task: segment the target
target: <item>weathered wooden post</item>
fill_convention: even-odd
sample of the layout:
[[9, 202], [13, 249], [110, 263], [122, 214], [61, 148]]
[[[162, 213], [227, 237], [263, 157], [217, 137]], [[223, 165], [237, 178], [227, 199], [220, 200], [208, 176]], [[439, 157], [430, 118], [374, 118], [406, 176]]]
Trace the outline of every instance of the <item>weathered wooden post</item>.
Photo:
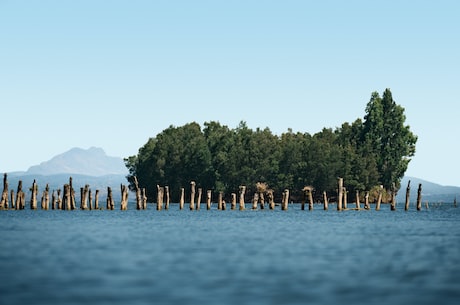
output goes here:
[[163, 205], [164, 189], [163, 187], [160, 187], [160, 185], [157, 185], [157, 210], [162, 210]]
[[236, 197], [236, 193], [231, 193], [231, 210], [235, 210], [236, 208], [236, 201], [237, 203]]
[[212, 192], [211, 190], [207, 190], [207, 196], [206, 200], [207, 204], [207, 210], [210, 210], [211, 208], [211, 204]]
[[34, 180], [32, 186], [30, 189], [31, 193], [30, 206], [32, 210], [36, 210], [37, 208], [37, 200], [38, 190], [38, 186], [35, 179]]
[[196, 185], [195, 181], [191, 181], [190, 183], [191, 187], [191, 191], [190, 206], [190, 210], [195, 210], [195, 185]]
[[165, 209], [167, 210], [169, 209], [170, 199], [169, 186], [166, 186], [164, 187], [166, 200], [165, 205]]
[[405, 211], [408, 211], [409, 210], [410, 200], [410, 185], [411, 181], [409, 179], [406, 190], [405, 205]]
[[15, 194], [13, 188], [10, 193], [11, 209], [16, 209], [15, 198]]
[[200, 210], [201, 201], [202, 193], [202, 188], [198, 188], [198, 195], [196, 209], [199, 210]]
[[180, 196], [180, 200], [179, 205], [181, 211], [184, 207], [184, 202], [185, 192], [184, 188], [182, 188], [180, 190], [181, 192]]
[[376, 206], [376, 211], [379, 211], [380, 210], [380, 206], [382, 201], [383, 193], [383, 185], [380, 185], [378, 193], [378, 196]]
[[359, 190], [356, 190], [356, 209], [358, 210], [362, 209], [360, 207], [360, 194]]
[[258, 203], [259, 199], [259, 193], [257, 192], [254, 193], [253, 201], [252, 210], [257, 210]]
[[94, 205], [96, 210], [100, 209], [99, 208], [99, 190], [96, 189], [95, 194], [95, 205]]
[[107, 187], [107, 204], [106, 208], [109, 210], [114, 210], [115, 206], [115, 205], [114, 201], [111, 187]]
[[136, 176], [133, 177], [134, 188], [135, 186], [136, 200], [136, 209], [139, 210], [143, 209], [141, 193], [141, 190], [139, 186], [138, 180]]
[[71, 210], [75, 210], [76, 208], [75, 191], [73, 187], [73, 181], [72, 177], [69, 177], [69, 182], [70, 194]]
[[417, 196], [417, 211], [420, 211], [422, 207], [422, 184], [420, 183], [418, 187]]
[[120, 209], [123, 210], [128, 210], [128, 187], [125, 185], [121, 184], [121, 200]]
[[264, 192], [260, 192], [259, 195], [260, 205], [260, 209], [264, 209], [265, 200], [264, 195], [265, 190]]
[[6, 209], [6, 211], [9, 207], [9, 193], [8, 188], [7, 173], [4, 173], [3, 186], [3, 190], [0, 205], [0, 209]]
[[304, 196], [302, 197], [304, 197], [308, 196], [309, 204], [309, 209], [310, 211], [313, 210], [313, 203], [314, 205], [312, 193], [313, 191], [313, 187], [311, 186], [306, 186], [302, 189]]
[[89, 210], [92, 210], [93, 208], [93, 198], [91, 189], [89, 189], [88, 192], [88, 199], [89, 203], [88, 201], [89, 205], [88, 203], [89, 207]]
[[395, 183], [392, 184], [391, 197], [391, 203], [390, 208], [391, 206], [391, 211], [395, 211], [396, 209], [396, 188]]
[[63, 209], [62, 205], [61, 190], [62, 189], [58, 189], [57, 192], [57, 199], [56, 197], [57, 203], [57, 208], [58, 210], [62, 210]]
[[216, 209], [221, 210], [222, 210], [223, 196], [223, 192], [220, 191], [218, 195], [218, 208]]
[[[81, 189], [81, 209], [85, 210], [88, 209], [87, 202], [89, 189], [89, 185], [87, 184], [86, 183], [83, 189]], [[123, 191], [123, 186], [121, 186], [121, 190]]]
[[71, 210], [71, 200], [70, 189], [69, 184], [65, 184], [63, 188], [63, 193], [64, 191], [63, 198], [63, 209], [67, 210]]
[[56, 201], [57, 203], [56, 197], [55, 190], [52, 191], [51, 202], [51, 209], [54, 210], [56, 209]]
[[369, 195], [369, 191], [366, 191], [365, 196], [365, 202], [364, 209], [366, 210], [370, 210], [369, 197], [370, 193]]
[[342, 210], [343, 192], [343, 178], [339, 177], [338, 180], [338, 195], [337, 206], [337, 210], [340, 211]]
[[323, 191], [323, 200], [324, 210], [328, 210], [328, 200], [326, 191]]
[[246, 186], [242, 185], [240, 186], [239, 187], [240, 194], [239, 201], [239, 210], [245, 210], [245, 194]]
[[306, 197], [306, 193], [304, 189], [302, 190], [301, 199], [301, 210], [305, 210]]
[[44, 191], [42, 195], [41, 204], [41, 209], [44, 210], [48, 210], [49, 208], [49, 186], [47, 183]]
[[224, 199], [222, 199], [222, 210], [226, 210], [226, 203]]
[[289, 189], [285, 189], [283, 193], [283, 199], [282, 206], [282, 210], [288, 210], [289, 196]]
[[345, 210], [347, 209], [348, 197], [348, 192], [345, 186], [343, 189], [343, 209]]
[[[256, 190], [258, 194], [258, 199], [260, 202], [260, 208], [263, 209], [264, 209], [265, 200], [264, 195], [265, 192], [267, 191], [268, 187], [267, 183], [256, 182]], [[253, 208], [254, 210], [254, 207]]]
[[[142, 201], [141, 205], [143, 210], [146, 210], [147, 208], [147, 199], [148, 199], [146, 195], [146, 189], [144, 188], [142, 188], [142, 197], [141, 201]], [[169, 207], [169, 200], [168, 202], [168, 209]], [[169, 197], [169, 192], [168, 195]]]
[[270, 210], [274, 210], [275, 208], [274, 195], [274, 191], [273, 189], [269, 189], [268, 191], [267, 189], [267, 196], [269, 204], [269, 208]]

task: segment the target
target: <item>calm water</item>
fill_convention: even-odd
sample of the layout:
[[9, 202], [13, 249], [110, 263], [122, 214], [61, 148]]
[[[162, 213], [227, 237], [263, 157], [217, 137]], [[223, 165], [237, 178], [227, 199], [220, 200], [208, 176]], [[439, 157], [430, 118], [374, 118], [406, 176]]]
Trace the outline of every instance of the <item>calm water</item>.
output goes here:
[[172, 205], [170, 211], [156, 211], [151, 205], [147, 211], [130, 210], [126, 211], [0, 211], [0, 304], [250, 304], [458, 304], [460, 297], [460, 208], [444, 206], [418, 212], [414, 210], [406, 212], [401, 208], [392, 213], [386, 205], [381, 211], [335, 211], [333, 206], [326, 212], [315, 206], [315, 211], [301, 211], [298, 206], [290, 206], [288, 211], [256, 211], [178, 210], [178, 205]]

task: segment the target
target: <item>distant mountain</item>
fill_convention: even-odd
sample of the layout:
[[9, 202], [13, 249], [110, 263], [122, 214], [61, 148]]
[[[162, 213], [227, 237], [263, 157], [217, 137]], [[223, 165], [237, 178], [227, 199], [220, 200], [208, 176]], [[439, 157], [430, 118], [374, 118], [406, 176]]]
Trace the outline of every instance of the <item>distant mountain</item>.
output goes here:
[[417, 196], [418, 185], [422, 183], [422, 202], [453, 202], [455, 198], [460, 201], [460, 187], [450, 186], [444, 186], [431, 182], [417, 178], [411, 177], [404, 177], [401, 182], [401, 188], [398, 193], [397, 198], [397, 202], [405, 202], [406, 189], [409, 179], [411, 182], [410, 201], [415, 203]]
[[109, 175], [125, 175], [129, 174], [122, 158], [107, 156], [102, 148], [92, 147], [86, 150], [81, 148], [73, 148], [68, 151], [58, 155], [47, 161], [41, 163], [41, 164], [30, 167], [23, 175], [41, 175], [46, 176], [64, 174], [76, 174], [95, 177]]

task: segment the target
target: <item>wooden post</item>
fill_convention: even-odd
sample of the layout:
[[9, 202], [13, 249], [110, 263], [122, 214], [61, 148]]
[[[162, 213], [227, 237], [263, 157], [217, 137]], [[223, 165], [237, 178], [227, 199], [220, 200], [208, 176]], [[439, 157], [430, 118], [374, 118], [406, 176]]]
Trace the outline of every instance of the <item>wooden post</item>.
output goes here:
[[324, 210], [328, 210], [328, 200], [326, 191], [323, 191], [323, 200]]
[[93, 208], [93, 198], [91, 189], [89, 189], [88, 192], [89, 209], [90, 210], [94, 209]]
[[207, 190], [207, 196], [206, 200], [207, 204], [207, 210], [210, 210], [211, 208], [211, 204], [212, 192], [211, 190]]
[[202, 193], [202, 188], [198, 188], [198, 196], [197, 201], [196, 210], [200, 210], [201, 201]]
[[236, 208], [236, 193], [231, 193], [231, 210], [235, 210]]
[[392, 184], [391, 197], [391, 206], [390, 204], [391, 211], [395, 211], [396, 209], [396, 188], [395, 183]]
[[242, 185], [240, 186], [239, 187], [240, 194], [239, 205], [239, 210], [245, 210], [245, 194], [246, 186]]
[[259, 193], [257, 192], [254, 193], [253, 201], [252, 210], [257, 210], [258, 203], [259, 199]]
[[366, 191], [365, 196], [365, 202], [364, 209], [366, 210], [370, 210], [369, 197], [369, 191]]
[[96, 190], [95, 193], [95, 209], [97, 209], [98, 211], [99, 207], [99, 190]]
[[1, 199], [0, 204], [0, 209], [6, 209], [6, 211], [9, 207], [9, 193], [8, 188], [7, 173], [4, 173], [3, 186], [3, 190]]
[[[82, 195], [81, 203], [82, 207], [80, 207], [84, 210], [88, 209], [87, 201], [88, 199], [89, 185], [87, 184], [85, 184]], [[121, 190], [123, 191], [123, 186], [121, 186]]]
[[138, 180], [136, 176], [134, 176], [133, 179], [136, 195], [136, 209], [139, 210], [143, 209], [141, 193], [141, 190], [139, 186]]
[[218, 210], [222, 210], [223, 194], [223, 192], [219, 192], [218, 199]]
[[121, 202], [120, 209], [123, 210], [128, 210], [128, 187], [125, 185], [121, 184]]
[[226, 210], [226, 203], [224, 199], [222, 199], [222, 210]]
[[[142, 192], [141, 205], [142, 209], [145, 210], [147, 209], [147, 199], [148, 199], [146, 195], [146, 189], [144, 188], [142, 188]], [[168, 203], [168, 209], [169, 207], [169, 201]], [[168, 194], [169, 196], [169, 193]]]
[[169, 186], [165, 186], [164, 188], [166, 197], [165, 208], [167, 210], [169, 209], [170, 199]]
[[379, 211], [380, 209], [380, 207], [383, 195], [383, 185], [380, 185], [379, 191], [378, 193], [378, 197], [376, 205], [376, 211]]
[[190, 182], [191, 186], [191, 191], [190, 206], [190, 210], [195, 210], [195, 185], [196, 185], [195, 181], [192, 181]]
[[184, 200], [185, 192], [184, 188], [179, 189], [181, 190], [180, 200], [179, 205], [180, 203], [179, 207], [181, 211], [184, 207]]
[[274, 210], [275, 209], [274, 194], [274, 190], [270, 189], [268, 190], [267, 191], [267, 196], [269, 204], [269, 208], [270, 210]]
[[420, 211], [422, 206], [422, 184], [420, 183], [418, 187], [417, 196], [417, 211]]
[[51, 209], [54, 210], [56, 209], [56, 197], [55, 190], [52, 191], [51, 202]]
[[358, 210], [362, 209], [360, 207], [360, 194], [359, 190], [356, 190], [356, 209]]
[[112, 191], [111, 187], [107, 187], [107, 195], [106, 204], [107, 202], [106, 208], [109, 210], [114, 210], [115, 206], [113, 198]]
[[13, 188], [10, 192], [11, 210], [12, 209], [16, 209], [15, 198], [15, 194]]
[[31, 196], [30, 205], [32, 210], [36, 210], [37, 208], [37, 200], [38, 190], [38, 186], [35, 179], [34, 180], [32, 186], [30, 189], [32, 193], [31, 192]]
[[260, 192], [259, 195], [260, 205], [260, 209], [264, 209], [265, 200], [264, 196], [264, 192]]
[[76, 209], [75, 192], [74, 188], [72, 183], [73, 181], [72, 177], [69, 177], [69, 180], [70, 196], [71, 210], [75, 210]]
[[71, 199], [70, 188], [69, 184], [65, 184], [64, 187], [64, 204], [65, 210], [71, 210]]
[[289, 196], [289, 189], [285, 189], [283, 193], [282, 208], [282, 210], [288, 210]]
[[305, 210], [306, 197], [306, 193], [305, 188], [302, 190], [301, 201], [301, 210]]
[[343, 190], [343, 209], [345, 210], [347, 209], [348, 197], [348, 193], [346, 187], [344, 187]]
[[85, 210], [83, 203], [84, 197], [84, 192], [83, 187], [80, 187], [80, 208], [81, 210]]
[[411, 181], [409, 179], [408, 184], [406, 190], [405, 207], [405, 211], [408, 211], [409, 210], [410, 200], [410, 185]]
[[61, 189], [58, 189], [57, 192], [57, 199], [56, 197], [57, 203], [57, 208], [58, 210], [62, 210], [63, 209], [62, 204]]
[[343, 178], [339, 177], [338, 180], [338, 195], [337, 210], [340, 211], [342, 210], [343, 192]]
[[159, 185], [157, 185], [157, 210], [162, 210], [163, 204], [163, 198], [164, 188]]
[[49, 208], [49, 186], [47, 183], [44, 191], [42, 195], [41, 205], [41, 209], [44, 210], [48, 210]]

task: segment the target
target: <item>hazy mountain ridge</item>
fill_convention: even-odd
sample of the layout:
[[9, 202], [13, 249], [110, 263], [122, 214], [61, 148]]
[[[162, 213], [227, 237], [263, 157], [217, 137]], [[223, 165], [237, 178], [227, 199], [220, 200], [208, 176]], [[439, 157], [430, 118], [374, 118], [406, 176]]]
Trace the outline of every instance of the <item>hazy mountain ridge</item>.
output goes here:
[[129, 174], [122, 158], [107, 156], [102, 148], [92, 147], [86, 150], [79, 148], [73, 148], [68, 151], [61, 154], [57, 155], [49, 160], [41, 163], [41, 164], [30, 167], [25, 173], [25, 175], [41, 175], [45, 176], [61, 174], [77, 174], [89, 176], [121, 175], [125, 175]]

